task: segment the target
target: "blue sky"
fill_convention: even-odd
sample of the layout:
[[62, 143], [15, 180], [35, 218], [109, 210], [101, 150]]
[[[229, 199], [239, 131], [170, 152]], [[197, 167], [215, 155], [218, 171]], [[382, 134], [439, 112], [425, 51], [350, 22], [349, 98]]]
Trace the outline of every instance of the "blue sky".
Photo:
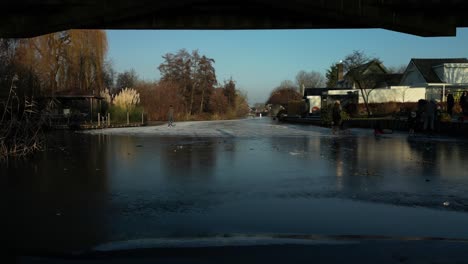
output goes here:
[[108, 57], [112, 61], [116, 70], [120, 72], [134, 68], [140, 78], [150, 81], [161, 78], [157, 69], [162, 60], [161, 56], [167, 53], [175, 53], [180, 49], [184, 48], [190, 51], [198, 49], [200, 53], [214, 59], [218, 82], [231, 77], [237, 82], [237, 87], [246, 92], [250, 103], [266, 101], [270, 92], [285, 79], [293, 80], [299, 70], [326, 72], [330, 65], [342, 59], [354, 50], [361, 50], [370, 56], [380, 57], [386, 67], [407, 65], [411, 58], [468, 57], [468, 28], [457, 29], [457, 37], [448, 37], [426, 38], [379, 29], [345, 30], [261, 30], [212, 31], [164, 30], [107, 30], [109, 48]]

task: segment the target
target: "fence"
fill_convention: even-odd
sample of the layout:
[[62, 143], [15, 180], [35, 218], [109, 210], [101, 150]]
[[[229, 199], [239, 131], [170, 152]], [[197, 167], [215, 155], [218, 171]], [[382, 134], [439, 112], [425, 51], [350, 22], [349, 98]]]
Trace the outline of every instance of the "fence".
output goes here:
[[[100, 127], [109, 127], [113, 124], [112, 121], [111, 117], [111, 113], [107, 113], [106, 115], [102, 115], [99, 113], [98, 112], [97, 121], [97, 126]], [[142, 125], [145, 124], [145, 117], [144, 112], [141, 112], [141, 119], [136, 120], [134, 117], [133, 120], [130, 118], [130, 113], [128, 112], [126, 112], [126, 123], [118, 122], [116, 122], [120, 125], [127, 125], [139, 123]]]

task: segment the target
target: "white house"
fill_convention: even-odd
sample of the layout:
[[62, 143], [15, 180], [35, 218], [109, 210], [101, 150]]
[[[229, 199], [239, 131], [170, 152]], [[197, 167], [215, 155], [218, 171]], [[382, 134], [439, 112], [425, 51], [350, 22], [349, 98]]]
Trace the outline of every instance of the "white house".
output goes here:
[[464, 58], [452, 58], [430, 59], [422, 59], [412, 58], [404, 73], [399, 86], [407, 86], [413, 88], [427, 88], [426, 97], [428, 99], [440, 99], [444, 100], [447, 89], [454, 90], [464, 90], [468, 85], [468, 59]]
[[452, 84], [468, 84], [468, 59], [464, 58], [442, 59], [418, 59], [412, 58], [404, 73], [400, 83], [401, 86], [426, 87], [431, 85]]

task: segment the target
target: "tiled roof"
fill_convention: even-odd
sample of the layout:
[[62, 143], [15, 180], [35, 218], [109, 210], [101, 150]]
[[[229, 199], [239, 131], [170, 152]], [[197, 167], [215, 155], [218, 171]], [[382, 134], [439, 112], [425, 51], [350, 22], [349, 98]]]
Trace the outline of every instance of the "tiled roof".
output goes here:
[[423, 76], [427, 83], [440, 83], [442, 82], [435, 72], [434, 73], [433, 67], [447, 63], [468, 63], [468, 59], [464, 58], [448, 58], [428, 59], [424, 59], [414, 58], [411, 60]]

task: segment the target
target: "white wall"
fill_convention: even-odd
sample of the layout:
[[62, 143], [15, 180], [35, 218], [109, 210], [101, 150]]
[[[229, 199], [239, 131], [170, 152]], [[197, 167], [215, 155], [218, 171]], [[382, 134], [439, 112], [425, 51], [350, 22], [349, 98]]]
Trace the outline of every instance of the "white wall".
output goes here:
[[444, 70], [444, 80], [446, 83], [455, 84], [464, 84], [468, 83], [468, 64], [464, 63], [446, 63], [443, 68]]
[[310, 104], [309, 105], [309, 113], [313, 113], [312, 112], [313, 107], [318, 107], [320, 110], [321, 106], [321, 96], [307, 96], [307, 100], [308, 99]]
[[[369, 92], [369, 103], [374, 103], [395, 102], [416, 102], [421, 99], [426, 99], [426, 88], [410, 88], [406, 86], [395, 86], [388, 89], [375, 89]], [[363, 99], [361, 91], [359, 91], [359, 103], [364, 103], [364, 99]]]

